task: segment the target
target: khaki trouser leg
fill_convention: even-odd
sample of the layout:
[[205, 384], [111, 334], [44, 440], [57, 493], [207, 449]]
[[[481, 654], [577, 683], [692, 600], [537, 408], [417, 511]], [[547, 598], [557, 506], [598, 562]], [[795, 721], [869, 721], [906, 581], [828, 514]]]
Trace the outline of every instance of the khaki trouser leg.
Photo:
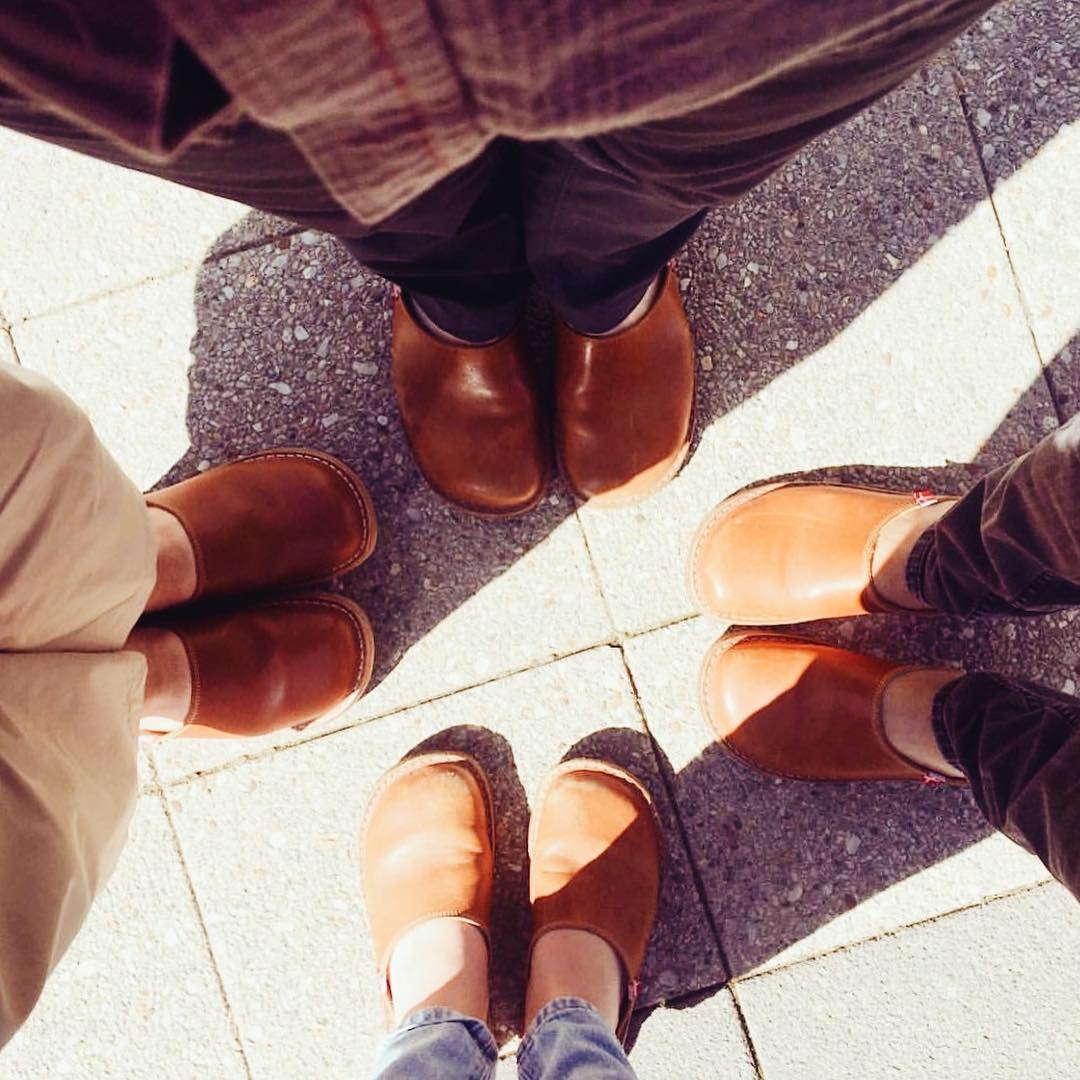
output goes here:
[[153, 585], [155, 552], [143, 499], [97, 440], [85, 415], [47, 380], [12, 365], [0, 364], [0, 1046], [11, 1037], [35, 1004], [46, 979], [78, 931], [92, 901], [112, 871], [125, 838], [136, 794], [136, 729], [146, 665], [139, 654], [121, 651]]

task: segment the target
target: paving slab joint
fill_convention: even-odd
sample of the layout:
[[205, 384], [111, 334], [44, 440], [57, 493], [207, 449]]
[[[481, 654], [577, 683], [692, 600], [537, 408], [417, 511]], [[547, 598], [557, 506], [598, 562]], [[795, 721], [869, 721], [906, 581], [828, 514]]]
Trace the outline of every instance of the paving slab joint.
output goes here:
[[233, 1010], [210, 937], [203, 911], [196, 892], [167, 795], [167, 789], [160, 784], [155, 761], [151, 760], [150, 766], [158, 788], [158, 796], [194, 911], [196, 920], [209, 960], [229, 1029], [242, 1063], [247, 1080], [255, 1080], [253, 1070], [242, 1040], [238, 1021]]
[[1047, 372], [1048, 358], [1043, 356], [1033, 327], [1030, 306], [1014, 261], [997, 204], [993, 179], [981, 152], [977, 126], [967, 94], [962, 75], [953, 64], [951, 71], [954, 90], [958, 98], [968, 132], [973, 144], [986, 191], [1017, 295], [1020, 301], [1021, 313], [1031, 341], [1050, 400], [1059, 424], [1063, 424], [1067, 418], [1057, 400]]

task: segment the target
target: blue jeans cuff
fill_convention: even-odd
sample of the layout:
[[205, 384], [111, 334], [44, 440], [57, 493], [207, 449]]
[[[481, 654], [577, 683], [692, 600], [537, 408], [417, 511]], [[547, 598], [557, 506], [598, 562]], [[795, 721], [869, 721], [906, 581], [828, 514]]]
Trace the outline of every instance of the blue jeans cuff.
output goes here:
[[437, 1006], [418, 1009], [404, 1017], [393, 1033], [397, 1033], [447, 1021], [464, 1021], [478, 1023], [477, 1019], [446, 1007]]
[[603, 1077], [607, 1080], [633, 1080], [634, 1072], [618, 1039], [605, 1021], [587, 1001], [576, 997], [561, 997], [548, 1002], [537, 1015], [527, 1031], [517, 1052], [518, 1076], [524, 1080], [542, 1080], [549, 1077], [583, 1080], [587, 1077]]
[[568, 996], [553, 999], [549, 1002], [537, 1013], [525, 1034], [521, 1044], [523, 1049], [528, 1042], [532, 1039], [536, 1031], [540, 1026], [569, 1012], [576, 1011], [585, 1011], [589, 1016], [603, 1022], [596, 1011], [585, 999]]
[[454, 1075], [464, 1077], [487, 1077], [491, 1075], [498, 1057], [498, 1049], [488, 1028], [481, 1020], [444, 1007], [421, 1008], [406, 1016], [380, 1047], [374, 1075], [385, 1080], [399, 1080]]

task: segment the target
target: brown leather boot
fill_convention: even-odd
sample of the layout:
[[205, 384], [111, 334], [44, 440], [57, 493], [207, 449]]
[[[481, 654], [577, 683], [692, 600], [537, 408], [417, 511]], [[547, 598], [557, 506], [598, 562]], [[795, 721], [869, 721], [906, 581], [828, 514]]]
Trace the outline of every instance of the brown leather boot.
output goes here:
[[280, 448], [231, 462], [145, 496], [148, 506], [166, 510], [178, 519], [192, 543], [196, 561], [197, 585], [191, 600], [312, 584], [348, 572], [364, 562], [374, 549], [378, 530], [369, 492], [356, 474], [336, 458], [310, 449]]
[[488, 517], [509, 517], [528, 511], [540, 501], [547, 482], [550, 464], [541, 398], [528, 367], [520, 328], [489, 346], [450, 345], [437, 340], [416, 322], [402, 297], [395, 299], [392, 352], [392, 377], [403, 426], [415, 459], [429, 484], [446, 500], [476, 515]]
[[700, 677], [701, 708], [719, 742], [741, 761], [767, 773], [791, 779], [823, 781], [906, 780], [963, 785], [964, 781], [946, 777], [902, 756], [885, 738], [880, 705], [889, 682], [900, 674], [920, 669], [923, 665], [899, 665], [878, 658], [785, 635], [753, 632], [728, 634], [716, 641], [706, 656]]
[[559, 929], [585, 930], [598, 936], [614, 950], [623, 968], [625, 995], [616, 1034], [624, 1040], [639, 989], [638, 979], [658, 908], [662, 868], [661, 828], [649, 793], [633, 776], [609, 762], [575, 758], [558, 766], [549, 778], [532, 817], [529, 836], [530, 880], [533, 932], [529, 956], [544, 933]]
[[609, 336], [596, 337], [580, 334], [558, 319], [556, 343], [556, 445], [561, 468], [571, 488], [580, 499], [604, 506], [628, 505], [649, 497], [674, 478], [688, 455], [692, 430], [695, 377], [692, 337], [673, 272], [666, 270], [656, 299], [649, 311], [629, 329]]
[[185, 648], [191, 668], [192, 700], [185, 722], [176, 737], [243, 737], [261, 735], [287, 727], [302, 728], [314, 720], [342, 709], [363, 694], [372, 674], [373, 636], [366, 614], [352, 601], [336, 594], [310, 593], [272, 599], [248, 608], [225, 613], [192, 614], [156, 620], [155, 624], [178, 635]]
[[721, 502], [701, 524], [694, 539], [689, 562], [689, 591], [699, 610], [725, 621], [749, 625], [771, 625], [883, 612], [930, 613], [930, 609], [910, 609], [887, 601], [875, 587], [871, 570], [878, 537], [887, 523], [917, 506], [946, 501], [925, 493], [905, 494], [858, 486], [797, 482], [766, 485], [744, 491]]
[[473, 925], [489, 938], [494, 858], [492, 804], [489, 784], [480, 764], [468, 755], [455, 752], [435, 752], [408, 758], [383, 776], [369, 802], [361, 829], [360, 846], [361, 883], [371, 930], [377, 967], [384, 981], [387, 1011], [390, 1016], [389, 962], [394, 945], [407, 931], [431, 919], [452, 917]]

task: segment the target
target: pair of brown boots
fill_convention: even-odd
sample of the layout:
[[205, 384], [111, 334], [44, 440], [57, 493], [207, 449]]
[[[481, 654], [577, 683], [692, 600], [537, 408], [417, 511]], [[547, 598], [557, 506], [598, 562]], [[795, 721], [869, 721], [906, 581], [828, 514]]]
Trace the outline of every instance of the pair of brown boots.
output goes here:
[[[571, 758], [552, 771], [538, 800], [529, 830], [530, 888], [533, 929], [530, 959], [538, 941], [550, 931], [572, 929], [593, 933], [609, 945], [621, 964], [624, 982], [617, 1034], [624, 1038], [637, 995], [637, 981], [657, 911], [662, 865], [661, 832], [651, 796], [633, 776], [608, 762]], [[489, 782], [477, 760], [460, 753], [428, 753], [407, 758], [383, 777], [369, 803], [361, 835], [362, 882], [377, 960], [389, 1006], [391, 995], [389, 968], [393, 948], [410, 930], [432, 919], [453, 918], [477, 927], [490, 944], [492, 888], [495, 859], [492, 795]]]
[[146, 496], [147, 506], [171, 514], [180, 524], [195, 554], [195, 590], [184, 604], [146, 617], [143, 623], [174, 633], [184, 646], [190, 668], [192, 701], [182, 727], [174, 734], [185, 737], [242, 737], [260, 735], [290, 726], [298, 728], [341, 709], [363, 693], [371, 677], [374, 653], [373, 632], [365, 612], [349, 598], [330, 592], [297, 591], [356, 569], [373, 553], [378, 531], [370, 495], [357, 475], [337, 459], [315, 450], [283, 448], [262, 453], [219, 467]]
[[[688, 588], [699, 610], [731, 624], [762, 626], [883, 613], [935, 614], [917, 595], [909, 569], [916, 546], [923, 551], [934, 536], [925, 523], [938, 520], [955, 500], [922, 492], [906, 495], [877, 489], [819, 483], [790, 483], [759, 486], [723, 500], [703, 522], [691, 546]], [[904, 676], [922, 674], [925, 684], [943, 688], [964, 674], [954, 669], [896, 663], [778, 631], [729, 631], [710, 648], [700, 672], [700, 705], [718, 742], [740, 760], [772, 775], [805, 780], [911, 780], [962, 785], [957, 768], [930, 749], [934, 761], [918, 760], [890, 739], [883, 707], [891, 687]], [[876, 557], [887, 529], [905, 539], [894, 547], [892, 582], [905, 581], [902, 601], [885, 594], [878, 576], [889, 567]]]
[[395, 302], [392, 354], [392, 378], [403, 427], [418, 466], [434, 490], [455, 505], [481, 517], [506, 518], [535, 508], [545, 492], [550, 472], [551, 448], [567, 483], [580, 501], [603, 505], [626, 505], [651, 496], [675, 476], [690, 450], [695, 378], [692, 337], [674, 274], [667, 268], [658, 280], [654, 302], [640, 319], [619, 332], [598, 336], [582, 334], [557, 319], [552, 407], [527, 359], [523, 326], [489, 345], [449, 344], [424, 329], [402, 296]]

